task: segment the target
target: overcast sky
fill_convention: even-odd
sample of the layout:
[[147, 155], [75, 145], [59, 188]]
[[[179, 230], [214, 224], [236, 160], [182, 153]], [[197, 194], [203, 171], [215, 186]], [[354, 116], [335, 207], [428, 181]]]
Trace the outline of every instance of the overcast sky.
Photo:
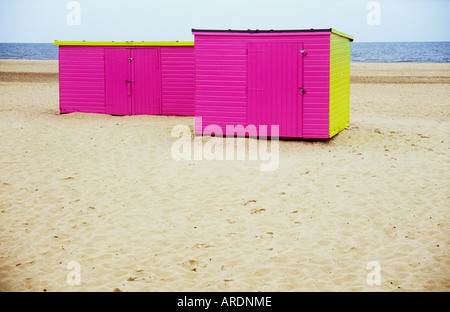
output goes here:
[[356, 42], [409, 41], [450, 41], [450, 0], [307, 0], [157, 0], [0, 0], [0, 42], [52, 42], [56, 40], [137, 41], [192, 41], [191, 28], [222, 29], [290, 29], [333, 28], [354, 36]]

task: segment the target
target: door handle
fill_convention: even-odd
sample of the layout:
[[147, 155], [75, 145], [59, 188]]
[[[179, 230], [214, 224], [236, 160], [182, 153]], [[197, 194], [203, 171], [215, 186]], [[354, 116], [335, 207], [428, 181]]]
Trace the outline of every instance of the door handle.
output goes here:
[[132, 88], [131, 82], [133, 82], [129, 80], [125, 80], [126, 83], [128, 96], [131, 96], [132, 91], [131, 88], [132, 90], [131, 86]]
[[305, 95], [306, 91], [304, 88], [299, 88], [299, 91], [302, 91], [303, 95], [304, 93]]

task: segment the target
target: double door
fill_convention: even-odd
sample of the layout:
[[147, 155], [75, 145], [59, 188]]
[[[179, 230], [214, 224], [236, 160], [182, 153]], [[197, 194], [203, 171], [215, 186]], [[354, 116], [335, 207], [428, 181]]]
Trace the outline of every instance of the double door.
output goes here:
[[113, 115], [157, 115], [161, 114], [161, 88], [158, 51], [156, 48], [105, 48], [105, 77], [106, 99], [106, 113]]

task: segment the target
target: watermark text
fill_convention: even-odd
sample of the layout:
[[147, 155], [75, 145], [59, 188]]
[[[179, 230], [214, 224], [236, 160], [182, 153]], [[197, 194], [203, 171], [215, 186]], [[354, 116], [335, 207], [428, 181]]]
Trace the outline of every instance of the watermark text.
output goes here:
[[278, 169], [279, 161], [279, 125], [271, 125], [269, 130], [267, 125], [259, 125], [258, 129], [255, 125], [227, 125], [225, 128], [225, 136], [222, 127], [215, 125], [207, 125], [203, 130], [201, 117], [195, 117], [195, 129], [202, 129], [202, 136], [211, 136], [205, 142], [204, 137], [192, 135], [191, 129], [185, 125], [177, 125], [172, 130], [171, 137], [178, 137], [178, 140], [172, 144], [171, 151], [172, 158], [177, 161], [182, 160], [242, 160], [261, 161], [260, 168], [261, 171], [273, 171]]
[[81, 6], [79, 2], [77, 1], [71, 1], [67, 3], [66, 8], [68, 10], [70, 10], [66, 17], [66, 21], [67, 25], [72, 26], [77, 26], [81, 25]]
[[371, 1], [367, 3], [366, 9], [370, 11], [367, 16], [366, 20], [368, 25], [373, 26], [378, 25], [376, 26], [381, 25], [381, 6], [379, 2], [377, 1]]

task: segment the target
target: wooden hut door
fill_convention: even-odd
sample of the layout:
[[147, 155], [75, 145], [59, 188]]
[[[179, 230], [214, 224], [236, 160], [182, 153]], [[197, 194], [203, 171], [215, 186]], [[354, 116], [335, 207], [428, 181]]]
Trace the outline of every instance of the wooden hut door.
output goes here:
[[135, 49], [125, 48], [107, 48], [105, 52], [106, 107], [106, 113], [114, 115], [156, 115], [160, 114], [160, 86], [158, 53], [156, 48]]
[[131, 82], [132, 80], [130, 68], [130, 63], [131, 53], [130, 49], [112, 48], [114, 49], [105, 49], [105, 69], [106, 103], [106, 113], [114, 115], [131, 115]]
[[301, 89], [303, 86], [303, 54], [300, 52], [304, 44], [296, 42], [264, 41], [248, 43], [247, 48], [247, 86], [248, 90], [247, 101], [247, 124], [254, 125], [258, 128], [261, 125], [267, 125], [267, 131], [269, 136], [271, 135], [270, 130], [270, 125], [279, 125], [279, 137], [301, 137], [302, 131], [302, 97], [303, 93]]
[[157, 48], [146, 48], [144, 49], [136, 49], [132, 51], [132, 73], [134, 78], [132, 85], [133, 90], [132, 103], [132, 115], [157, 115], [161, 114], [160, 99], [160, 92], [161, 88], [160, 84], [159, 65], [158, 53]]

